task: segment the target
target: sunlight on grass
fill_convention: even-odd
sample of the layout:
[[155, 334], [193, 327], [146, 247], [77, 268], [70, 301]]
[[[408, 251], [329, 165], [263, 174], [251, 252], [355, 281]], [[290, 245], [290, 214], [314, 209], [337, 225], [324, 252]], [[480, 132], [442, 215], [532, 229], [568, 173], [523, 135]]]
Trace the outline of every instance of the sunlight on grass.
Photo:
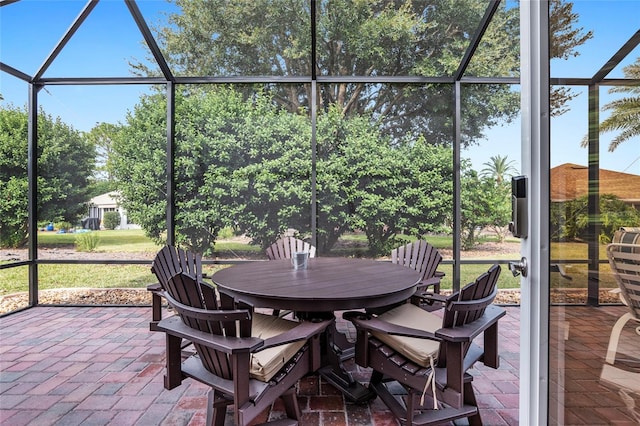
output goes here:
[[[64, 265], [47, 264], [39, 266], [39, 289], [74, 288], [144, 288], [148, 284], [156, 281], [150, 270], [150, 265]], [[142, 230], [99, 230], [100, 241], [97, 251], [104, 253], [156, 253], [160, 247], [147, 237]], [[565, 274], [573, 279], [567, 279], [556, 273], [551, 273], [550, 282], [551, 288], [586, 288], [588, 280], [587, 264], [562, 264]], [[28, 290], [28, 267], [0, 269], [0, 295], [4, 295]], [[215, 247], [217, 257], [234, 259], [249, 256], [256, 258], [262, 254], [262, 250], [259, 246], [251, 245], [238, 241], [220, 240]], [[588, 258], [588, 247], [586, 243], [571, 242], [551, 243], [551, 260], [583, 260]], [[366, 257], [366, 236], [361, 233], [350, 233], [340, 239], [348, 244], [336, 252], [332, 255]], [[40, 247], [74, 247], [76, 234], [59, 234], [52, 232], [40, 232], [38, 235]], [[462, 253], [462, 259], [484, 259], [509, 260], [517, 258], [519, 254], [509, 253], [516, 245], [508, 244], [512, 248], [504, 252], [475, 252], [471, 254]], [[489, 268], [490, 264], [474, 265], [462, 264], [460, 286], [472, 281]], [[505, 264], [497, 286], [501, 289], [517, 289], [520, 285], [520, 278], [512, 276]], [[427, 238], [430, 243], [440, 249], [452, 249], [452, 236], [431, 235]], [[601, 264], [600, 284], [602, 288], [615, 288], [616, 284], [607, 264]], [[453, 265], [443, 264], [438, 269], [446, 274], [442, 282], [442, 289], [452, 289]], [[205, 272], [212, 275], [218, 267], [205, 264]], [[606, 246], [602, 245], [600, 249], [601, 259], [606, 259]], [[509, 238], [509, 244], [518, 240]], [[354, 246], [349, 248], [350, 242]]]
[[19, 267], [0, 269], [0, 296], [28, 290], [28, 266], [19, 266]]
[[[143, 230], [103, 230], [99, 231], [95, 231], [99, 237], [99, 242], [97, 250], [101, 252], [157, 252], [161, 246], [156, 244], [150, 239], [145, 236]], [[81, 234], [76, 234], [72, 233], [66, 234], [59, 234], [52, 232], [40, 232], [38, 235], [38, 245], [46, 247], [51, 246], [65, 246], [74, 247], [76, 236]]]
[[[478, 265], [474, 264], [470, 265], [465, 264], [461, 266], [461, 272], [460, 285], [461, 289], [465, 285], [474, 281], [480, 275], [486, 272], [492, 266], [488, 264]], [[506, 265], [501, 265], [502, 270], [498, 282], [498, 289], [520, 289], [520, 278], [514, 278]], [[451, 288], [450, 285], [445, 288]], [[442, 267], [438, 269], [442, 270]]]
[[[39, 289], [68, 288], [144, 288], [149, 284], [156, 281], [148, 266], [142, 265], [56, 265], [48, 264], [39, 266]], [[21, 268], [12, 268], [0, 270], [0, 294], [4, 295], [28, 290], [27, 267]]]
[[239, 242], [229, 241], [220, 241], [215, 244], [215, 253], [240, 252], [244, 252], [261, 253], [262, 251], [261, 247], [257, 245], [251, 245]]

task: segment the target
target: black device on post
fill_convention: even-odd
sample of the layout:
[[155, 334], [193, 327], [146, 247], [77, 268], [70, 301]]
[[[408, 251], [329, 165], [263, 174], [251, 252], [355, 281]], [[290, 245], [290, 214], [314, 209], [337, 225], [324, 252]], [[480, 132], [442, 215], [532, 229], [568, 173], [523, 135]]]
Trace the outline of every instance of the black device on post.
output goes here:
[[511, 181], [512, 189], [512, 220], [509, 224], [509, 229], [513, 236], [519, 238], [527, 238], [528, 234], [528, 217], [527, 176], [514, 176]]

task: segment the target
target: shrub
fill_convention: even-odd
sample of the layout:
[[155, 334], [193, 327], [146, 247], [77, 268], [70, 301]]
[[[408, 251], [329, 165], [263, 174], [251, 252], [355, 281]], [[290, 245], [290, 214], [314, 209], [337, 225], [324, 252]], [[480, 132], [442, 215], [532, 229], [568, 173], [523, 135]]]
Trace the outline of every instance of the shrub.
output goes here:
[[114, 211], [109, 211], [111, 212], [105, 212], [104, 215], [103, 220], [103, 224], [105, 229], [112, 230], [116, 228], [116, 227], [120, 225], [121, 219], [119, 213]]
[[[561, 203], [552, 203], [551, 210], [551, 221], [552, 239], [557, 241], [582, 239], [588, 241], [591, 237], [589, 233], [590, 218], [588, 208], [588, 196], [584, 196], [577, 199]], [[622, 226], [640, 226], [640, 212], [632, 206], [627, 204], [612, 194], [600, 194], [600, 234], [597, 240], [603, 244], [610, 243], [614, 232]]]
[[87, 252], [91, 252], [95, 250], [98, 246], [100, 238], [96, 232], [84, 232], [76, 235], [75, 242], [75, 247], [76, 251]]
[[73, 225], [69, 222], [63, 221], [61, 222], [57, 222], [55, 225], [55, 229], [57, 229], [61, 231], [68, 232], [71, 230], [72, 226]]
[[224, 227], [219, 231], [218, 236], [219, 239], [229, 239], [233, 237], [235, 233], [232, 227]]

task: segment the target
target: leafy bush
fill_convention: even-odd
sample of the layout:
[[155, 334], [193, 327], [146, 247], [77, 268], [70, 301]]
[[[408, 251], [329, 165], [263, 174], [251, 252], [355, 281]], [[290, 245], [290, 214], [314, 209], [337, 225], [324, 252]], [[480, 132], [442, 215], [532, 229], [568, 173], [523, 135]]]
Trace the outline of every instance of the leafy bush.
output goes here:
[[[73, 222], [86, 211], [89, 178], [92, 174], [96, 154], [94, 146], [78, 131], [67, 125], [59, 118], [53, 118], [41, 109], [38, 113], [38, 149], [37, 153], [38, 189], [36, 209], [40, 218], [45, 218], [55, 222], [68, 221]], [[28, 202], [29, 198], [28, 171], [28, 115], [25, 109], [2, 105], [0, 109], [0, 185], [0, 241], [0, 247], [22, 247], [26, 244], [29, 233]]]
[[228, 226], [221, 229], [220, 230], [218, 234], [218, 238], [221, 239], [228, 239], [232, 238], [235, 234], [235, 232], [232, 227]]
[[61, 231], [68, 232], [71, 230], [72, 226], [73, 225], [69, 222], [63, 221], [59, 222], [58, 221], [55, 225], [55, 228]]
[[116, 228], [116, 227], [120, 225], [121, 219], [119, 213], [114, 211], [109, 211], [111, 212], [105, 212], [104, 215], [103, 220], [103, 224], [105, 229], [112, 230]]
[[97, 232], [84, 232], [76, 235], [75, 241], [75, 247], [76, 251], [87, 252], [92, 252], [98, 247], [100, 238]]
[[[284, 112], [267, 93], [253, 96], [248, 100], [232, 89], [216, 88], [216, 90], [190, 90], [188, 94], [176, 93], [176, 116], [180, 118], [176, 135], [176, 207], [175, 226], [178, 243], [204, 254], [209, 253], [224, 227], [230, 227], [246, 235], [255, 244], [265, 248], [287, 229], [294, 229], [303, 236], [311, 232], [312, 172], [309, 144], [312, 129], [306, 116]], [[316, 172], [317, 233], [316, 246], [319, 253], [327, 253], [345, 232], [359, 229], [366, 235], [371, 255], [386, 254], [397, 244], [396, 235], [403, 233], [414, 237], [439, 230], [452, 206], [453, 161], [451, 148], [430, 145], [425, 137], [411, 134], [395, 139], [381, 131], [379, 123], [368, 116], [346, 117], [343, 109], [335, 106], [318, 116]], [[143, 228], [148, 236], [161, 244], [166, 230], [166, 197], [161, 189], [166, 183], [165, 164], [157, 159], [166, 156], [166, 137], [160, 126], [149, 127], [150, 122], [159, 123], [166, 119], [165, 101], [161, 94], [143, 98], [126, 125], [113, 139], [110, 170], [119, 183], [123, 206], [129, 213], [129, 218]]]
[[[577, 199], [561, 203], [552, 203], [551, 210], [551, 221], [552, 239], [558, 241], [570, 241], [579, 239], [590, 240], [589, 226], [588, 195]], [[615, 231], [623, 226], [640, 226], [640, 212], [617, 197], [611, 194], [601, 194], [600, 199], [600, 234], [597, 240], [603, 244], [609, 243]]]
[[461, 181], [461, 244], [463, 250], [469, 250], [482, 241], [477, 232], [486, 227], [496, 231], [506, 227], [511, 217], [510, 192], [510, 184], [504, 181], [500, 182], [492, 178], [481, 178], [475, 170], [470, 169], [463, 165]]

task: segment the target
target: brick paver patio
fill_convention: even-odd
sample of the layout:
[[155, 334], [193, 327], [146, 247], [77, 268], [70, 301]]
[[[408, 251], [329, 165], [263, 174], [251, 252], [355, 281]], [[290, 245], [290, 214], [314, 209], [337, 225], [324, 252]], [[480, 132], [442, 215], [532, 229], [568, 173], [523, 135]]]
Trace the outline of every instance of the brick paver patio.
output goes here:
[[[163, 388], [164, 338], [162, 333], [148, 331], [149, 308], [101, 307], [38, 307], [0, 318], [0, 423], [10, 425], [204, 425], [207, 387], [188, 379], [178, 388], [168, 391]], [[500, 323], [501, 367], [497, 370], [479, 366], [472, 371], [484, 422], [489, 425], [513, 425], [518, 423], [519, 307], [507, 307], [508, 315]], [[309, 376], [298, 384], [298, 393], [304, 417], [303, 425], [393, 425], [398, 424], [378, 399], [364, 406], [347, 403], [339, 392], [316, 376]], [[611, 390], [600, 393], [600, 398], [607, 394], [607, 414], [619, 424], [633, 424], [622, 403], [612, 403]], [[604, 315], [608, 322], [604, 338], [597, 350], [605, 349], [608, 332], [621, 308], [611, 307], [615, 312]], [[358, 380], [367, 382], [369, 374], [350, 362], [347, 366]], [[277, 402], [260, 421], [279, 414], [281, 408]], [[580, 368], [584, 384], [588, 379], [582, 358]], [[337, 328], [350, 332], [346, 323], [340, 320]], [[600, 370], [595, 367], [592, 381], [596, 384]], [[604, 353], [596, 354], [594, 358], [604, 358]], [[588, 404], [594, 410], [593, 397]], [[570, 360], [566, 368], [573, 368]]]

